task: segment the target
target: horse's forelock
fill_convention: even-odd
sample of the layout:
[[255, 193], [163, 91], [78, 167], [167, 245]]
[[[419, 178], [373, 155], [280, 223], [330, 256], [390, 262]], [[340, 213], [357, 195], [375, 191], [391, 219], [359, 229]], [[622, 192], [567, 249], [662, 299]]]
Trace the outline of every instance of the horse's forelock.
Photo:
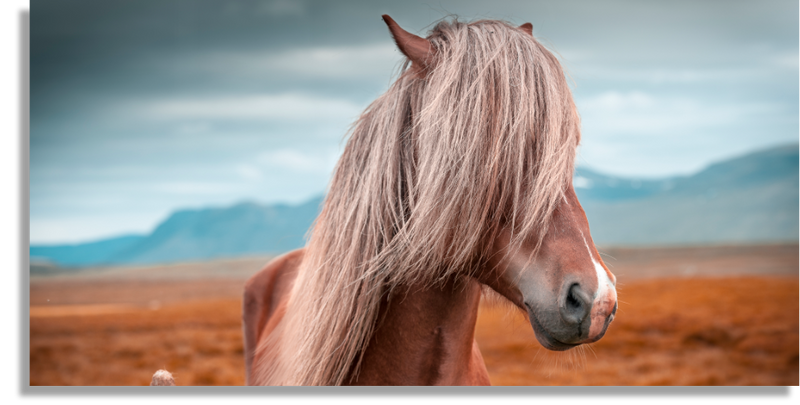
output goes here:
[[503, 226], [513, 229], [512, 248], [533, 235], [541, 236], [572, 174], [574, 155], [580, 135], [578, 117], [564, 75], [556, 58], [522, 29], [503, 22], [482, 20], [468, 24], [445, 20], [436, 25], [428, 39], [437, 50], [434, 67], [422, 78], [405, 69], [387, 92], [371, 104], [352, 127], [349, 141], [336, 167], [321, 215], [316, 221], [282, 326], [277, 364], [261, 371], [261, 382], [310, 385], [342, 384], [356, 369], [374, 329], [381, 298], [396, 285], [411, 283], [433, 283], [453, 274], [467, 274], [475, 270], [476, 256], [486, 253], [489, 240]]
[[420, 220], [420, 224], [462, 225], [483, 234], [500, 219], [517, 231], [516, 243], [547, 228], [548, 220], [573, 172], [574, 153], [579, 141], [579, 119], [561, 67], [556, 58], [524, 30], [499, 21], [481, 20], [469, 24], [440, 22], [428, 38], [438, 49], [439, 63], [427, 78], [421, 110], [415, 121], [421, 152], [419, 172], [429, 174], [420, 178], [418, 187], [431, 198], [420, 198], [420, 205], [433, 204], [439, 209], [419, 211], [431, 213], [436, 217]]

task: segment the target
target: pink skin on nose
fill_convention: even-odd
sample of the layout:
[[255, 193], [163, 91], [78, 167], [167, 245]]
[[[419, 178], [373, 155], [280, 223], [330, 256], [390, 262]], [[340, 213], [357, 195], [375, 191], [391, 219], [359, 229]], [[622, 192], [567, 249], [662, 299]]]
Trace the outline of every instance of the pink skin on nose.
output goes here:
[[[606, 324], [606, 319], [612, 312], [617, 301], [617, 297], [615, 288], [610, 279], [603, 273], [605, 280], [598, 278], [598, 294], [594, 301], [591, 314], [591, 324], [589, 336], [589, 341], [595, 338], [603, 331]], [[596, 261], [594, 266], [602, 267]]]
[[595, 268], [598, 283], [598, 287], [592, 307], [591, 318], [591, 323], [588, 340], [592, 341], [599, 336], [603, 332], [606, 325], [606, 320], [611, 314], [617, 302], [617, 296], [615, 286], [615, 277], [602, 265], [594, 258], [589, 247], [584, 237], [584, 243], [585, 243], [590, 256]]

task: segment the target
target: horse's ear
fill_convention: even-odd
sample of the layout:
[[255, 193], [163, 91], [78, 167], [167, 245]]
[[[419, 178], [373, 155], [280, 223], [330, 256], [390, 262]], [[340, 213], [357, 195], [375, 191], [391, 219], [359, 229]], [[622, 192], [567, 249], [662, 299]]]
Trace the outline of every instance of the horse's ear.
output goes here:
[[433, 61], [435, 50], [429, 41], [416, 35], [410, 33], [401, 28], [390, 16], [384, 14], [382, 17], [389, 29], [400, 51], [422, 70], [426, 70], [430, 68]]
[[528, 34], [532, 36], [532, 31], [533, 27], [530, 21], [519, 26], [519, 28], [526, 32]]

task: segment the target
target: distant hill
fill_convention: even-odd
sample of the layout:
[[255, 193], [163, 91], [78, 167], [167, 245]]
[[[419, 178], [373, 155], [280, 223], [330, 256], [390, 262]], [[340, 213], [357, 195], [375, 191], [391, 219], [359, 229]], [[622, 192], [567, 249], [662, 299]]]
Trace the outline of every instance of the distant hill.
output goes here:
[[227, 208], [212, 208], [200, 210], [185, 210], [174, 213], [147, 237], [114, 255], [111, 259], [111, 263], [161, 263], [271, 253], [281, 253], [304, 245], [304, 237], [319, 212], [322, 197], [317, 197], [300, 205], [294, 206], [282, 204], [264, 206], [254, 203], [243, 203]]
[[673, 178], [651, 180], [615, 177], [599, 173], [584, 167], [576, 167], [573, 184], [581, 202], [586, 201], [599, 201], [610, 202], [642, 198], [668, 190], [673, 187], [675, 182]]
[[183, 210], [175, 212], [148, 236], [127, 236], [89, 243], [72, 245], [42, 246], [31, 245], [30, 249], [31, 261], [46, 270], [48, 262], [61, 266], [74, 267], [121, 264], [153, 264], [252, 255], [278, 254], [304, 245], [304, 237], [317, 215], [322, 201], [321, 195], [299, 205], [261, 205], [254, 203], [242, 203], [226, 208], [212, 208], [196, 210]]
[[30, 256], [32, 262], [39, 262], [42, 268], [47, 268], [46, 262], [52, 262], [62, 266], [82, 266], [96, 264], [113, 262], [114, 256], [132, 247], [145, 238], [145, 236], [137, 235], [127, 235], [94, 242], [78, 244], [62, 245], [34, 245], [30, 246]]
[[[575, 188], [589, 220], [593, 238], [598, 245], [669, 245], [798, 241], [798, 211], [799, 207], [798, 172], [798, 144], [793, 144], [761, 151], [714, 164], [694, 175], [651, 181], [615, 178], [610, 181], [584, 182], [589, 187]], [[590, 179], [597, 173], [576, 171], [576, 175]]]
[[[794, 144], [761, 151], [714, 164], [694, 175], [654, 180], [623, 178], [601, 174], [586, 168], [577, 168], [574, 182], [578, 196], [589, 220], [594, 242], [601, 246], [674, 245], [798, 241], [798, 182], [798, 145]], [[303, 246], [305, 234], [318, 214], [322, 196], [299, 205], [241, 203], [232, 207], [177, 211], [148, 235], [119, 237], [85, 244], [52, 246], [30, 246], [31, 260], [42, 259], [41, 272], [49, 272], [48, 262], [63, 266], [81, 267], [108, 264], [152, 264], [251, 255], [276, 254]]]

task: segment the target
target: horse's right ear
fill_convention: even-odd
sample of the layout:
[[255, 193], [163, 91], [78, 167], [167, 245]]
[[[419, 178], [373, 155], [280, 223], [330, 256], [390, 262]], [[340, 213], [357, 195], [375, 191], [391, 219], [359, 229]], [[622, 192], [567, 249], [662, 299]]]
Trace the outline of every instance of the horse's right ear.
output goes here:
[[519, 26], [519, 28], [526, 32], [528, 34], [532, 36], [533, 36], [532, 31], [533, 27], [530, 21]]
[[401, 28], [390, 16], [385, 14], [381, 16], [387, 25], [400, 51], [410, 59], [414, 65], [424, 71], [431, 67], [435, 53], [435, 50], [429, 41], [416, 35], [410, 33]]

